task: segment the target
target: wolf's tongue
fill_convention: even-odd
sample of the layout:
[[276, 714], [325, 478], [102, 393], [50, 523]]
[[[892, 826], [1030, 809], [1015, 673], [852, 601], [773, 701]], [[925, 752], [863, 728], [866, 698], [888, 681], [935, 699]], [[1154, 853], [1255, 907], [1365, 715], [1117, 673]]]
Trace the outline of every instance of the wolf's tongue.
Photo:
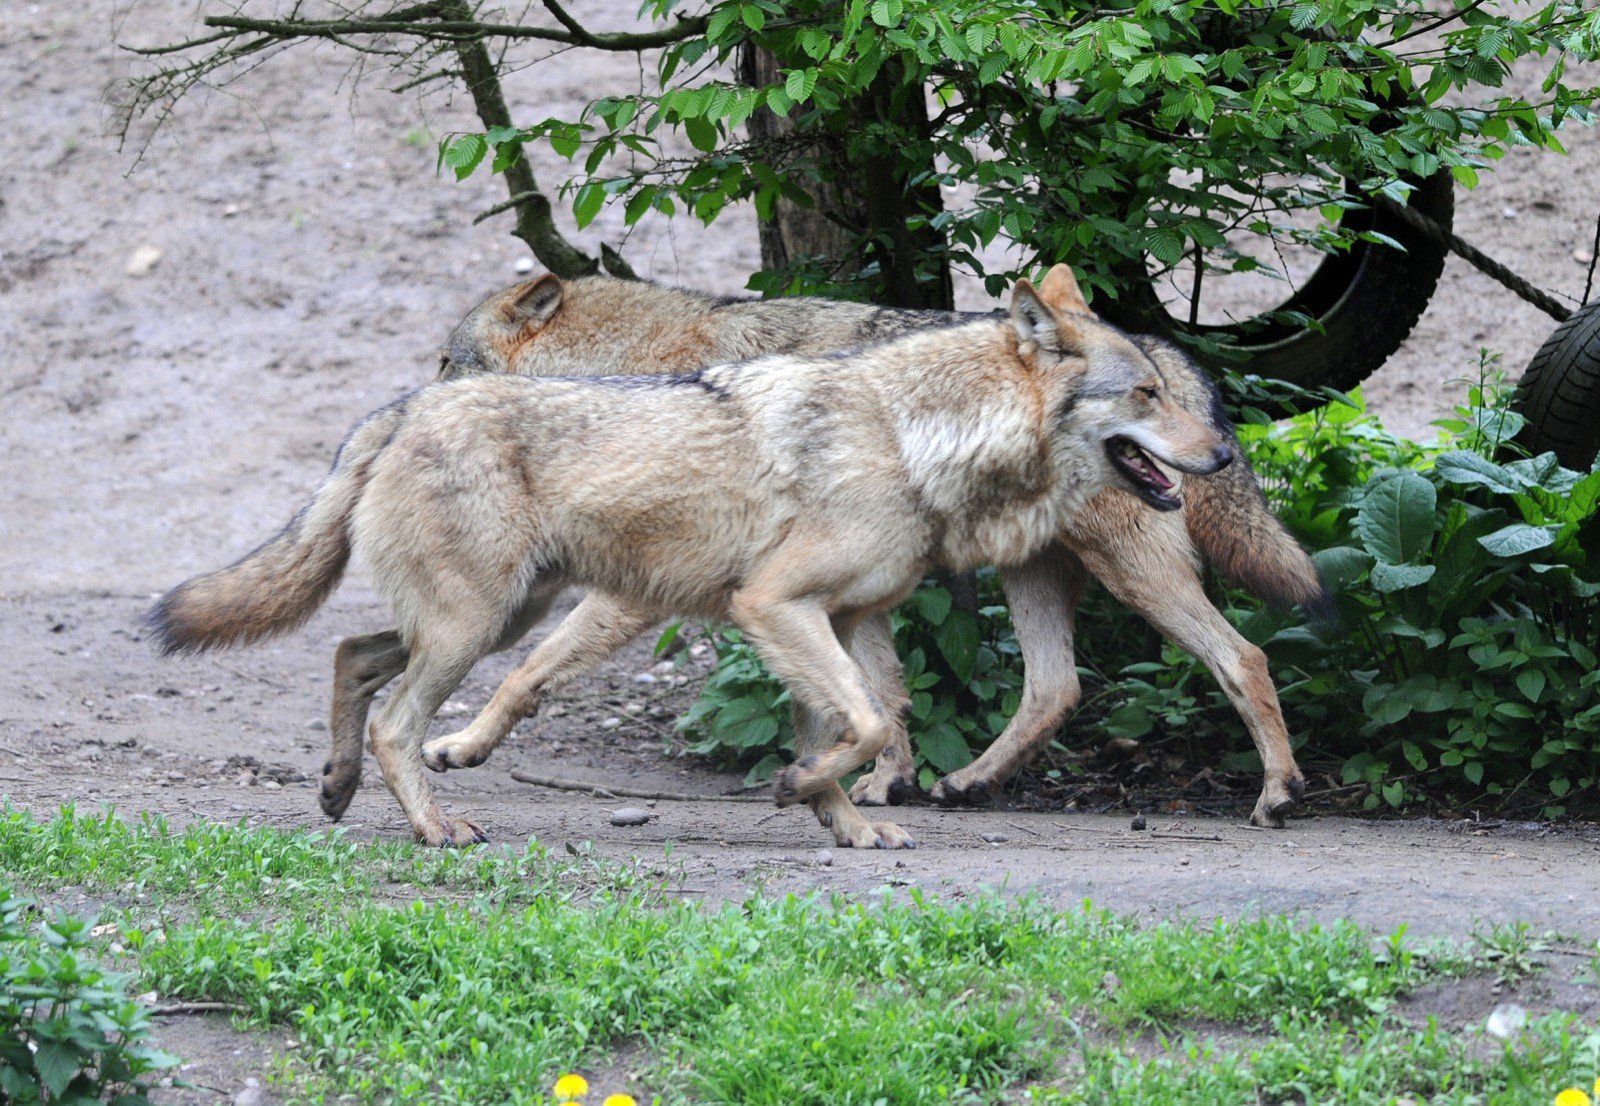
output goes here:
[[1129, 452], [1129, 460], [1133, 467], [1160, 491], [1166, 491], [1173, 486], [1163, 473], [1143, 451], [1135, 449]]

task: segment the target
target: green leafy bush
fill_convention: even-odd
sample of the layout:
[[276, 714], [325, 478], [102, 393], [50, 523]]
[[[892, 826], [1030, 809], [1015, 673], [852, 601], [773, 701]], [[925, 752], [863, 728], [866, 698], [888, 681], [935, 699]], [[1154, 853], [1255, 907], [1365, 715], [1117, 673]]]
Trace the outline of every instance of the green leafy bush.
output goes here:
[[[1600, 468], [1585, 475], [1560, 468], [1553, 456], [1496, 461], [1521, 425], [1499, 389], [1480, 382], [1459, 417], [1439, 423], [1444, 440], [1427, 446], [1391, 435], [1349, 397], [1278, 424], [1257, 413], [1239, 432], [1276, 512], [1311, 549], [1337, 596], [1339, 619], [1324, 627], [1265, 610], [1248, 595], [1222, 590], [1218, 602], [1243, 635], [1266, 649], [1297, 746], [1314, 762], [1335, 761], [1345, 783], [1368, 785], [1367, 804], [1399, 806], [1426, 785], [1465, 801], [1501, 800], [1510, 790], [1529, 795], [1550, 817], [1564, 812], [1566, 796], [1600, 782], [1600, 682], [1594, 643], [1600, 639], [1600, 563], [1589, 551], [1600, 545]], [[984, 602], [976, 617], [953, 607], [944, 589], [926, 585], [895, 613], [895, 632], [913, 698], [909, 727], [924, 783], [965, 763], [1003, 728], [1021, 697], [1021, 658], [993, 575], [983, 576]], [[1203, 666], [1124, 615], [1104, 595], [1091, 595], [1081, 615], [1080, 663], [1087, 696], [1072, 726], [1100, 737], [1184, 734], [1192, 753], [1236, 770], [1258, 767], [1240, 721]], [[765, 774], [789, 748], [787, 697], [736, 635], [722, 635], [717, 646], [721, 662], [682, 727], [693, 734], [695, 752], [732, 755]], [[1317, 398], [1291, 386], [1244, 379], [1231, 385], [1246, 412]]]
[[[1600, 680], [1593, 646], [1600, 631], [1600, 566], [1588, 552], [1600, 530], [1600, 468], [1584, 475], [1559, 467], [1553, 454], [1507, 461], [1494, 460], [1521, 420], [1480, 387], [1462, 417], [1444, 424], [1448, 435], [1438, 448], [1424, 451], [1383, 434], [1372, 420], [1347, 412], [1319, 422], [1304, 416], [1283, 430], [1256, 431], [1275, 449], [1291, 439], [1294, 470], [1277, 481], [1289, 519], [1322, 548], [1315, 556], [1340, 600], [1339, 630], [1283, 626], [1261, 639], [1276, 667], [1304, 675], [1282, 689], [1292, 719], [1315, 734], [1316, 747], [1344, 755], [1344, 782], [1372, 784], [1368, 804], [1403, 802], [1407, 777], [1435, 777], [1491, 797], [1524, 785], [1557, 800], [1600, 779]], [[1560, 803], [1545, 803], [1546, 814], [1562, 813]]]
[[42, 921], [32, 930], [22, 922], [28, 904], [0, 885], [0, 1055], [0, 1103], [75, 1106], [104, 1102], [119, 1106], [148, 1106], [148, 1089], [141, 1077], [177, 1065], [177, 1059], [144, 1043], [149, 1030], [149, 1011], [126, 995], [122, 976], [102, 970], [88, 945], [90, 920], [65, 915]]

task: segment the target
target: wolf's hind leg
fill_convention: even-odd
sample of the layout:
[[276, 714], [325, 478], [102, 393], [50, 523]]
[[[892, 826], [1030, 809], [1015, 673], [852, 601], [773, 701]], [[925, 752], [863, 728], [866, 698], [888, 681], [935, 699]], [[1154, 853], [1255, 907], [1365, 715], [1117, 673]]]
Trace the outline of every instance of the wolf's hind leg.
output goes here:
[[[729, 611], [772, 671], [809, 710], [842, 718], [846, 724], [841, 738], [820, 751], [806, 752], [774, 779], [774, 791], [780, 807], [807, 800], [840, 846], [914, 847], [915, 842], [893, 823], [871, 824], [857, 812], [837, 784], [839, 778], [877, 756], [892, 734], [891, 718], [840, 641], [822, 605], [812, 600], [774, 600], [757, 587], [747, 587], [734, 595]], [[824, 726], [809, 731], [818, 736], [832, 732]]]
[[1024, 689], [1018, 710], [1000, 735], [976, 761], [939, 779], [929, 794], [937, 801], [950, 804], [984, 802], [1004, 783], [1020, 771], [1053, 736], [1067, 714], [1076, 706], [1081, 695], [1074, 654], [1074, 611], [1088, 584], [1082, 563], [1068, 549], [1056, 544], [1022, 565], [1002, 570], [1002, 579], [1024, 665]]
[[914, 758], [906, 732], [906, 713], [910, 702], [905, 687], [903, 668], [895, 651], [892, 631], [887, 613], [879, 612], [864, 617], [849, 636], [849, 653], [862, 670], [870, 688], [890, 715], [892, 727], [890, 738], [875, 760], [872, 770], [858, 779], [850, 791], [851, 801], [864, 806], [898, 805], [918, 791]]
[[330, 738], [330, 755], [323, 768], [320, 806], [331, 819], [338, 821], [350, 804], [361, 778], [363, 740], [369, 708], [374, 694], [405, 670], [409, 654], [396, 629], [345, 638], [336, 649], [329, 728]]
[[[468, 820], [448, 817], [438, 803], [421, 764], [419, 750], [431, 719], [483, 655], [487, 655], [494, 641], [463, 627], [453, 633], [436, 624], [428, 625], [426, 635], [414, 642], [405, 672], [371, 727], [371, 744], [386, 783], [402, 807], [417, 839], [435, 847], [487, 842], [488, 838], [480, 828]], [[460, 624], [469, 628], [473, 620], [467, 616]]]
[[423, 762], [435, 772], [481, 765], [521, 719], [533, 713], [543, 695], [595, 666], [662, 618], [660, 611], [591, 591], [556, 629], [506, 679], [474, 721], [462, 730], [430, 741], [423, 748]]

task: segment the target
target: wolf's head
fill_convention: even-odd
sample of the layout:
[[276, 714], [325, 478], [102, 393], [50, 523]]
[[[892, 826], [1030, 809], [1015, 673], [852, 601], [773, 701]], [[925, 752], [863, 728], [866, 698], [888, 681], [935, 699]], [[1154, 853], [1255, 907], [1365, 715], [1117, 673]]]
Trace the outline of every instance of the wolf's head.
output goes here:
[[447, 380], [480, 373], [509, 371], [523, 348], [549, 326], [560, 310], [566, 292], [562, 281], [551, 273], [495, 293], [480, 303], [454, 328], [441, 350], [440, 379]]
[[1165, 469], [1204, 476], [1219, 471], [1233, 459], [1232, 446], [1212, 427], [1193, 416], [1175, 401], [1160, 365], [1125, 334], [1092, 315], [1068, 266], [1056, 265], [1036, 288], [1026, 280], [1017, 281], [1011, 302], [1011, 320], [1019, 339], [1019, 353], [1058, 386], [1053, 389], [1055, 445], [1081, 464], [1084, 445], [1092, 443], [1094, 463], [1108, 465], [1112, 479], [1158, 510], [1173, 510], [1181, 506], [1176, 482]]

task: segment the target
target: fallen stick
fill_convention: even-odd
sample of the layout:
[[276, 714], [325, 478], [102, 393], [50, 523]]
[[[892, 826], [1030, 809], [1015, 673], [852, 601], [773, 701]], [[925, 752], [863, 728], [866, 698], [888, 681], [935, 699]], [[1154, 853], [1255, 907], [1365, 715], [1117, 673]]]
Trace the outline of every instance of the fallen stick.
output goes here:
[[153, 1017], [160, 1017], [197, 1013], [218, 1012], [248, 1012], [250, 1008], [242, 1004], [218, 1001], [193, 1001], [172, 1003], [153, 1008], [149, 1011]]
[[617, 797], [680, 802], [749, 802], [772, 803], [771, 797], [745, 794], [696, 794], [636, 789], [559, 778], [535, 775], [512, 769], [509, 774], [516, 781], [557, 790], [593, 793], [603, 792], [612, 797]]

